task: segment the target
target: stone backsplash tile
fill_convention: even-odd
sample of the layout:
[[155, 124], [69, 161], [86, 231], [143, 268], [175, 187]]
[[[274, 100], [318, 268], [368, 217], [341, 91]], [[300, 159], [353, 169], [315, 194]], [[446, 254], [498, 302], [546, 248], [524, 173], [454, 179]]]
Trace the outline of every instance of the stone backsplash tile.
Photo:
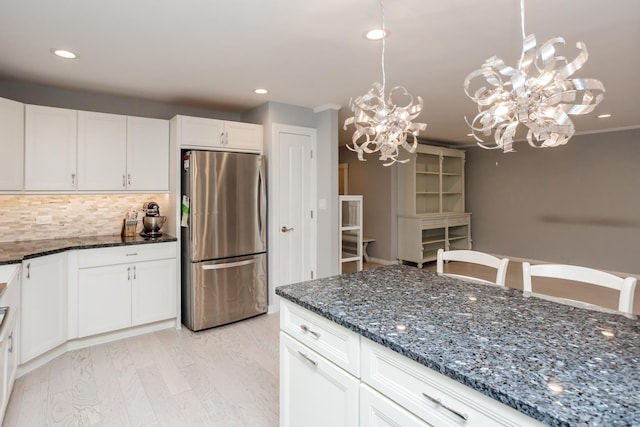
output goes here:
[[[120, 234], [125, 212], [132, 208], [141, 211], [144, 203], [151, 200], [159, 204], [161, 214], [170, 217], [168, 210], [169, 194], [104, 194], [100, 195], [0, 195], [0, 242], [22, 241], [81, 236]], [[52, 224], [36, 224], [36, 216], [52, 216]], [[139, 221], [138, 232], [143, 228]]]

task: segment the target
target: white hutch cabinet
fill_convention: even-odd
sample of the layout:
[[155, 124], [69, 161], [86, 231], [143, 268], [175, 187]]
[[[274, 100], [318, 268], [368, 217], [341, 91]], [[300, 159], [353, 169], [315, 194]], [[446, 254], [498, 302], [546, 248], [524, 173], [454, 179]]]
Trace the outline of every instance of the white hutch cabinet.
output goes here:
[[420, 145], [407, 164], [399, 165], [398, 174], [398, 260], [416, 263], [420, 267], [426, 262], [436, 260], [437, 249], [471, 249], [470, 214], [465, 212], [464, 174], [465, 158], [465, 151], [434, 146]]

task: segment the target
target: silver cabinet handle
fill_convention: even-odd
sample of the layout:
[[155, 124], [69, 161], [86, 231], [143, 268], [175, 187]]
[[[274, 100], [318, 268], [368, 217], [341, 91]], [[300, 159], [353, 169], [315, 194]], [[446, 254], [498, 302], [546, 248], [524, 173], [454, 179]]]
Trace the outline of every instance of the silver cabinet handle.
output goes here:
[[71, 176], [72, 178], [72, 185], [75, 185], [76, 174], [74, 173], [73, 172]]
[[131, 186], [131, 175], [130, 173], [127, 175], [128, 179], [128, 185]]
[[312, 359], [306, 354], [300, 351], [298, 351], [299, 355], [302, 357], [314, 366], [314, 367], [318, 365], [318, 362]]
[[128, 280], [131, 280], [131, 269], [129, 266], [127, 269], [128, 276]]
[[318, 339], [320, 336], [321, 335], [317, 332], [313, 331], [306, 325], [302, 324], [301, 326], [300, 324], [300, 328], [304, 333], [308, 333], [314, 336]]
[[132, 253], [128, 253], [124, 256], [136, 256], [139, 254], [136, 252]]
[[281, 232], [285, 233], [291, 231], [295, 229], [293, 227], [289, 228], [285, 227], [287, 226], [282, 226], [281, 228]]
[[12, 333], [8, 338], [9, 342], [9, 346], [8, 351], [9, 353], [13, 353], [13, 331]]
[[126, 188], [126, 178], [124, 173], [122, 176], [122, 187], [125, 188]]
[[135, 281], [136, 277], [136, 268], [137, 267], [133, 266], [133, 278]]
[[433, 402], [450, 412], [462, 419], [462, 420], [467, 421], [468, 419], [468, 415], [457, 411], [457, 410], [451, 408], [442, 403], [440, 399], [432, 397], [423, 392], [422, 395], [429, 400]]
[[27, 263], [26, 267], [27, 271], [26, 276], [27, 279], [30, 279], [30, 263]]

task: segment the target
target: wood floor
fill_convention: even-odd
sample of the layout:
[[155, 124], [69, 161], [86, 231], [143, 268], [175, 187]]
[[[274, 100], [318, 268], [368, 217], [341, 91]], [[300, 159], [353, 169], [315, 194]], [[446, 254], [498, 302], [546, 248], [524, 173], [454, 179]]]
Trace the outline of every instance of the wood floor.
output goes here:
[[278, 333], [279, 325], [278, 314], [271, 314], [194, 334], [186, 328], [179, 330], [171, 329], [66, 353], [40, 368], [25, 375], [16, 381], [2, 427], [103, 426], [124, 427], [129, 426], [204, 427], [225, 426], [278, 427], [278, 369]]

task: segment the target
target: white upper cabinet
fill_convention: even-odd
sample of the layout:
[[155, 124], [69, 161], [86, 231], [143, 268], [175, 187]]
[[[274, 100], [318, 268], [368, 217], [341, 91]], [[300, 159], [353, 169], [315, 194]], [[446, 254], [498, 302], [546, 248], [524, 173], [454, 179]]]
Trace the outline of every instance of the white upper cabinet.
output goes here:
[[0, 191], [10, 191], [23, 190], [24, 184], [24, 104], [11, 100], [0, 98]]
[[64, 191], [75, 190], [77, 183], [76, 164], [77, 112], [73, 110], [43, 106], [25, 105], [25, 190], [57, 190]]
[[129, 116], [127, 120], [127, 189], [135, 191], [168, 191], [169, 187], [169, 120], [164, 120]]
[[171, 120], [175, 127], [179, 148], [198, 148], [231, 151], [263, 153], [263, 129], [262, 125], [213, 119], [178, 115]]
[[126, 190], [126, 164], [127, 130], [127, 120], [126, 116], [102, 113], [78, 111], [78, 190]]
[[[25, 105], [25, 182], [24, 189], [30, 191], [86, 191], [90, 192], [113, 191], [150, 191], [167, 192], [169, 185], [169, 121], [165, 120], [83, 111], [79, 111], [31, 105]], [[19, 174], [4, 167], [0, 174], [0, 185], [3, 181], [3, 172], [14, 175]], [[3, 184], [0, 191], [21, 190]], [[10, 152], [0, 145], [4, 159], [13, 157], [5, 154]], [[0, 125], [3, 119], [3, 103], [0, 103]], [[0, 134], [6, 132], [2, 126]]]
[[262, 152], [263, 148], [263, 129], [262, 125], [259, 125], [247, 123], [225, 121], [225, 133], [222, 146], [229, 149], [234, 149], [251, 151]]
[[169, 122], [165, 120], [80, 111], [78, 115], [78, 166], [79, 190], [98, 191], [96, 190], [114, 191], [128, 190], [135, 191], [168, 191], [169, 145]]

